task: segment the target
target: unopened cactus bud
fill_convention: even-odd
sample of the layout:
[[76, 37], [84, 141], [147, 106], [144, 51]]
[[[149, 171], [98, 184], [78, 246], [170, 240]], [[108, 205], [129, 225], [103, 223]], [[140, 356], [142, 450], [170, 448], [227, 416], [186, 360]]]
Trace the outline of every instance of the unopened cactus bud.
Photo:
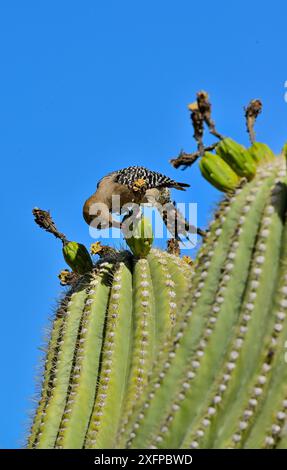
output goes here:
[[211, 183], [215, 187], [221, 191], [226, 192], [233, 190], [238, 186], [239, 182], [239, 177], [227, 163], [221, 158], [217, 155], [213, 154], [209, 152], [206, 152], [203, 157], [200, 161], [199, 165], [201, 172], [205, 179]]
[[80, 274], [84, 274], [92, 269], [93, 265], [92, 260], [86, 248], [83, 244], [78, 243], [74, 241], [69, 241], [63, 245], [63, 255], [66, 262], [71, 267], [73, 271]]
[[218, 144], [216, 148], [216, 152], [225, 162], [229, 164], [232, 169], [241, 177], [246, 177], [249, 181], [255, 176], [256, 170], [256, 165], [254, 160], [244, 146], [236, 142], [230, 138], [225, 138]]
[[[32, 212], [35, 218], [36, 224], [62, 241], [63, 246], [62, 250], [64, 258], [67, 263], [72, 269], [73, 272], [79, 274], [83, 274], [89, 271], [93, 268], [93, 263], [88, 251], [85, 246], [79, 243], [72, 241], [68, 241], [66, 237], [63, 233], [59, 232], [49, 212], [38, 208], [34, 208]], [[60, 278], [61, 283], [65, 283], [65, 280], [62, 281], [61, 276]]]
[[134, 255], [139, 258], [145, 258], [149, 253], [151, 249], [153, 241], [153, 235], [152, 226], [148, 218], [142, 217], [139, 221], [135, 223], [135, 226], [131, 236], [126, 237], [126, 241], [129, 247]]
[[248, 150], [249, 153], [253, 159], [256, 164], [259, 163], [259, 164], [265, 162], [272, 161], [275, 157], [274, 153], [272, 151], [269, 146], [263, 143], [258, 142], [254, 142], [250, 148]]

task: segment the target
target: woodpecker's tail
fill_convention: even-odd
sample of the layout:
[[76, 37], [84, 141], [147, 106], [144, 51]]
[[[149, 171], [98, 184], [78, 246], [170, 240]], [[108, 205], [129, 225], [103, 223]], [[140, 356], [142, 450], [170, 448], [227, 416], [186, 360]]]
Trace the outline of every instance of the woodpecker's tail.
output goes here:
[[170, 186], [173, 188], [180, 190], [185, 191], [185, 188], [190, 187], [190, 185], [186, 183], [176, 182], [172, 182], [174, 183]]

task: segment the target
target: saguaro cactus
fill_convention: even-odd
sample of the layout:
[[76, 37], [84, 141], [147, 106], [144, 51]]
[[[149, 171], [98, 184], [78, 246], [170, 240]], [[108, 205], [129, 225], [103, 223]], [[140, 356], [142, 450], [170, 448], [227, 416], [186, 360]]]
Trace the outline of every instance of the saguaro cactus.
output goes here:
[[255, 143], [247, 150], [230, 139], [224, 139], [215, 154], [203, 156], [200, 170], [209, 182], [226, 193], [215, 214], [203, 243], [192, 265], [181, 257], [151, 248], [152, 235], [144, 236], [138, 228], [139, 238], [128, 241], [131, 250], [118, 253], [105, 247], [101, 259], [83, 275], [77, 274], [69, 291], [61, 302], [55, 317], [47, 352], [41, 394], [28, 441], [29, 448], [287, 448], [287, 365], [286, 361], [287, 329], [287, 197], [286, 146], [280, 156], [275, 157], [266, 145]]

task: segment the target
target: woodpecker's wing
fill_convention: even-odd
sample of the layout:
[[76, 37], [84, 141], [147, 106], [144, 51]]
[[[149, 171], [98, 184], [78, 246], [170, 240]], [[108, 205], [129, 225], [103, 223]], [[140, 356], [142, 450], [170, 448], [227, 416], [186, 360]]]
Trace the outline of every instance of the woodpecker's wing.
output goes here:
[[167, 187], [171, 188], [175, 188], [181, 190], [186, 190], [183, 188], [191, 186], [189, 184], [176, 182], [176, 181], [160, 173], [146, 169], [145, 167], [136, 166], [132, 166], [124, 169], [119, 170], [115, 172], [115, 181], [119, 183], [127, 186], [132, 188], [135, 182], [142, 179], [146, 182], [146, 189]]

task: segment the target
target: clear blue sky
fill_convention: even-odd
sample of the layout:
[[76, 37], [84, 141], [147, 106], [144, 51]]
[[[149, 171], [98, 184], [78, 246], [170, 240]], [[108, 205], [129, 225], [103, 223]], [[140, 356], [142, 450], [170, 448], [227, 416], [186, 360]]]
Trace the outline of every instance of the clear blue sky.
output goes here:
[[0, 100], [1, 210], [2, 305], [1, 310], [1, 374], [0, 447], [19, 447], [24, 437], [32, 402], [43, 334], [60, 291], [57, 275], [64, 266], [59, 243], [34, 225], [30, 210], [35, 206], [50, 209], [60, 229], [73, 239], [89, 244], [93, 241], [81, 216], [82, 202], [92, 193], [99, 178], [109, 171], [133, 164], [143, 165], [192, 184], [184, 200], [198, 203], [200, 225], [204, 226], [210, 217], [219, 193], [208, 186], [195, 167], [184, 172], [172, 168], [167, 161], [181, 149], [194, 150], [192, 132], [186, 107], [198, 89], [209, 90], [214, 107], [214, 116], [221, 132], [247, 143], [242, 108], [251, 98], [260, 97], [264, 103], [264, 112], [257, 124], [258, 140], [267, 142], [278, 152], [287, 136], [287, 104], [284, 100], [284, 84], [287, 79], [286, 1], [243, 0], [239, 2], [223, 1], [160, 0], [58, 1], [1, 1], [0, 14], [1, 73]]

